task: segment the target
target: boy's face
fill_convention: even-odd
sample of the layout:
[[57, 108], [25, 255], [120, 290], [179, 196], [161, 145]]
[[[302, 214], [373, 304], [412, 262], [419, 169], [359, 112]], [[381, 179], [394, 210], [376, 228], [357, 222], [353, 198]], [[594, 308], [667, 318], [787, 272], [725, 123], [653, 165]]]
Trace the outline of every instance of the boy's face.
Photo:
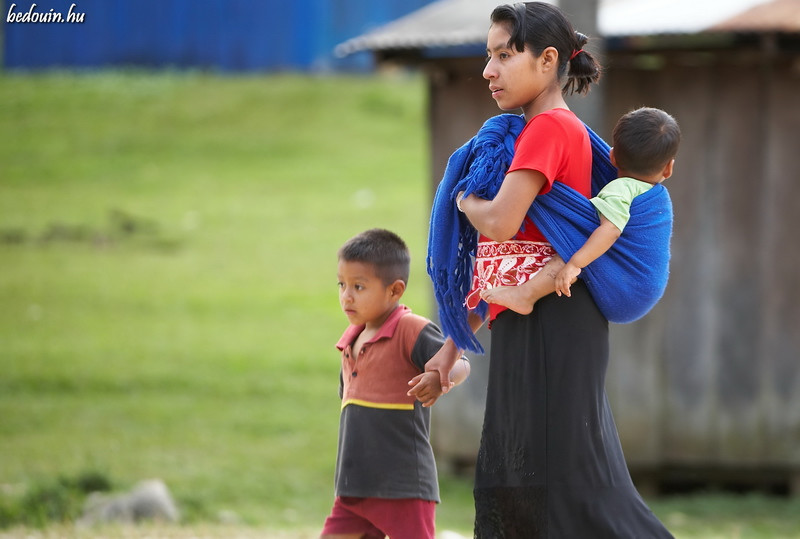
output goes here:
[[373, 265], [360, 262], [340, 260], [338, 266], [338, 280], [340, 304], [350, 323], [354, 325], [365, 325], [369, 327], [379, 327], [386, 319], [397, 304], [399, 297], [396, 292], [394, 283], [387, 286], [377, 275]]

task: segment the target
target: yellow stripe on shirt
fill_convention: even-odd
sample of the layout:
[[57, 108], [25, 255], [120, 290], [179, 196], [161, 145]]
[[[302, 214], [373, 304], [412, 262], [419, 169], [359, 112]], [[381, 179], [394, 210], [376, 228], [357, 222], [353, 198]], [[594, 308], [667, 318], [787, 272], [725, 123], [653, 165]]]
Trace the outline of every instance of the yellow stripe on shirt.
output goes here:
[[361, 406], [370, 408], [402, 410], [414, 410], [414, 404], [398, 403], [381, 403], [373, 402], [357, 399], [349, 399], [342, 402], [342, 410], [349, 404], [355, 404]]

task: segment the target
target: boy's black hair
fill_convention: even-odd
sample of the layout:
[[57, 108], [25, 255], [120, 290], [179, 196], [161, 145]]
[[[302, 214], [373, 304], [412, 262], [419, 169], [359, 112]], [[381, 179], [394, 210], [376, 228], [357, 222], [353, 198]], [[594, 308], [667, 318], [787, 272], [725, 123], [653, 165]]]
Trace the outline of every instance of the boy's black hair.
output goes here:
[[621, 117], [614, 128], [612, 135], [612, 143], [614, 154], [618, 167], [630, 173], [648, 176], [659, 172], [676, 156], [681, 137], [680, 129], [675, 119], [667, 113], [659, 109], [647, 107], [643, 107], [628, 113]]
[[361, 233], [347, 241], [340, 249], [338, 253], [339, 260], [347, 262], [359, 262], [372, 265], [375, 269], [376, 274], [386, 286], [399, 279], [408, 284], [410, 268], [410, 253], [405, 243], [399, 236], [392, 232], [384, 229], [374, 228]]

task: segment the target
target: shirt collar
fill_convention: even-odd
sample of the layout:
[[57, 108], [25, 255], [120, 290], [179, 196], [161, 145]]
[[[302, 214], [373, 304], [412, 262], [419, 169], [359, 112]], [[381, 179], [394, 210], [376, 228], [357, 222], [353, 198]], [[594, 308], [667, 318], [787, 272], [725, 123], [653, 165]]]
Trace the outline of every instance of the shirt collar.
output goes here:
[[[404, 305], [400, 304], [390, 315], [373, 338], [368, 342], [372, 343], [384, 338], [388, 338], [392, 337], [397, 326], [401, 318], [405, 315], [411, 313], [411, 309]], [[336, 344], [336, 348], [343, 350], [354, 342], [355, 338], [364, 330], [365, 325], [350, 325]]]

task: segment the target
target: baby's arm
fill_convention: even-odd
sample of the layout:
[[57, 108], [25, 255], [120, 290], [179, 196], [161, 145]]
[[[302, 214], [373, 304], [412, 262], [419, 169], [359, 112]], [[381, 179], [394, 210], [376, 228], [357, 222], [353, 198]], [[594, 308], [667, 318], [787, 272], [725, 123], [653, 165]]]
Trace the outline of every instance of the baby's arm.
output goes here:
[[621, 234], [621, 230], [604, 216], [600, 215], [600, 224], [590, 236], [581, 248], [576, 251], [567, 263], [557, 274], [555, 280], [555, 290], [558, 295], [570, 296], [570, 286], [580, 274], [582, 269], [605, 253], [615, 242]]
[[[434, 371], [439, 373], [441, 388], [443, 393], [447, 393], [454, 385], [450, 372], [455, 366], [458, 360], [463, 357], [463, 350], [459, 349], [451, 337], [447, 337], [437, 352], [429, 359], [425, 365], [425, 371], [428, 372]], [[467, 316], [469, 325], [473, 333], [476, 333], [484, 323], [483, 319], [474, 311], [470, 311]], [[420, 376], [417, 376], [409, 382], [409, 386], [414, 386], [408, 393], [409, 396], [417, 396], [417, 389], [413, 382]]]
[[[413, 395], [422, 403], [423, 407], [428, 407], [433, 405], [443, 393], [439, 373], [438, 371], [428, 371], [418, 375], [409, 382], [409, 386], [413, 385]], [[468, 360], [462, 356], [453, 366], [449, 374], [451, 385], [458, 385], [464, 381], [469, 375], [470, 371], [470, 365]], [[412, 390], [410, 390], [408, 395], [412, 395]]]

